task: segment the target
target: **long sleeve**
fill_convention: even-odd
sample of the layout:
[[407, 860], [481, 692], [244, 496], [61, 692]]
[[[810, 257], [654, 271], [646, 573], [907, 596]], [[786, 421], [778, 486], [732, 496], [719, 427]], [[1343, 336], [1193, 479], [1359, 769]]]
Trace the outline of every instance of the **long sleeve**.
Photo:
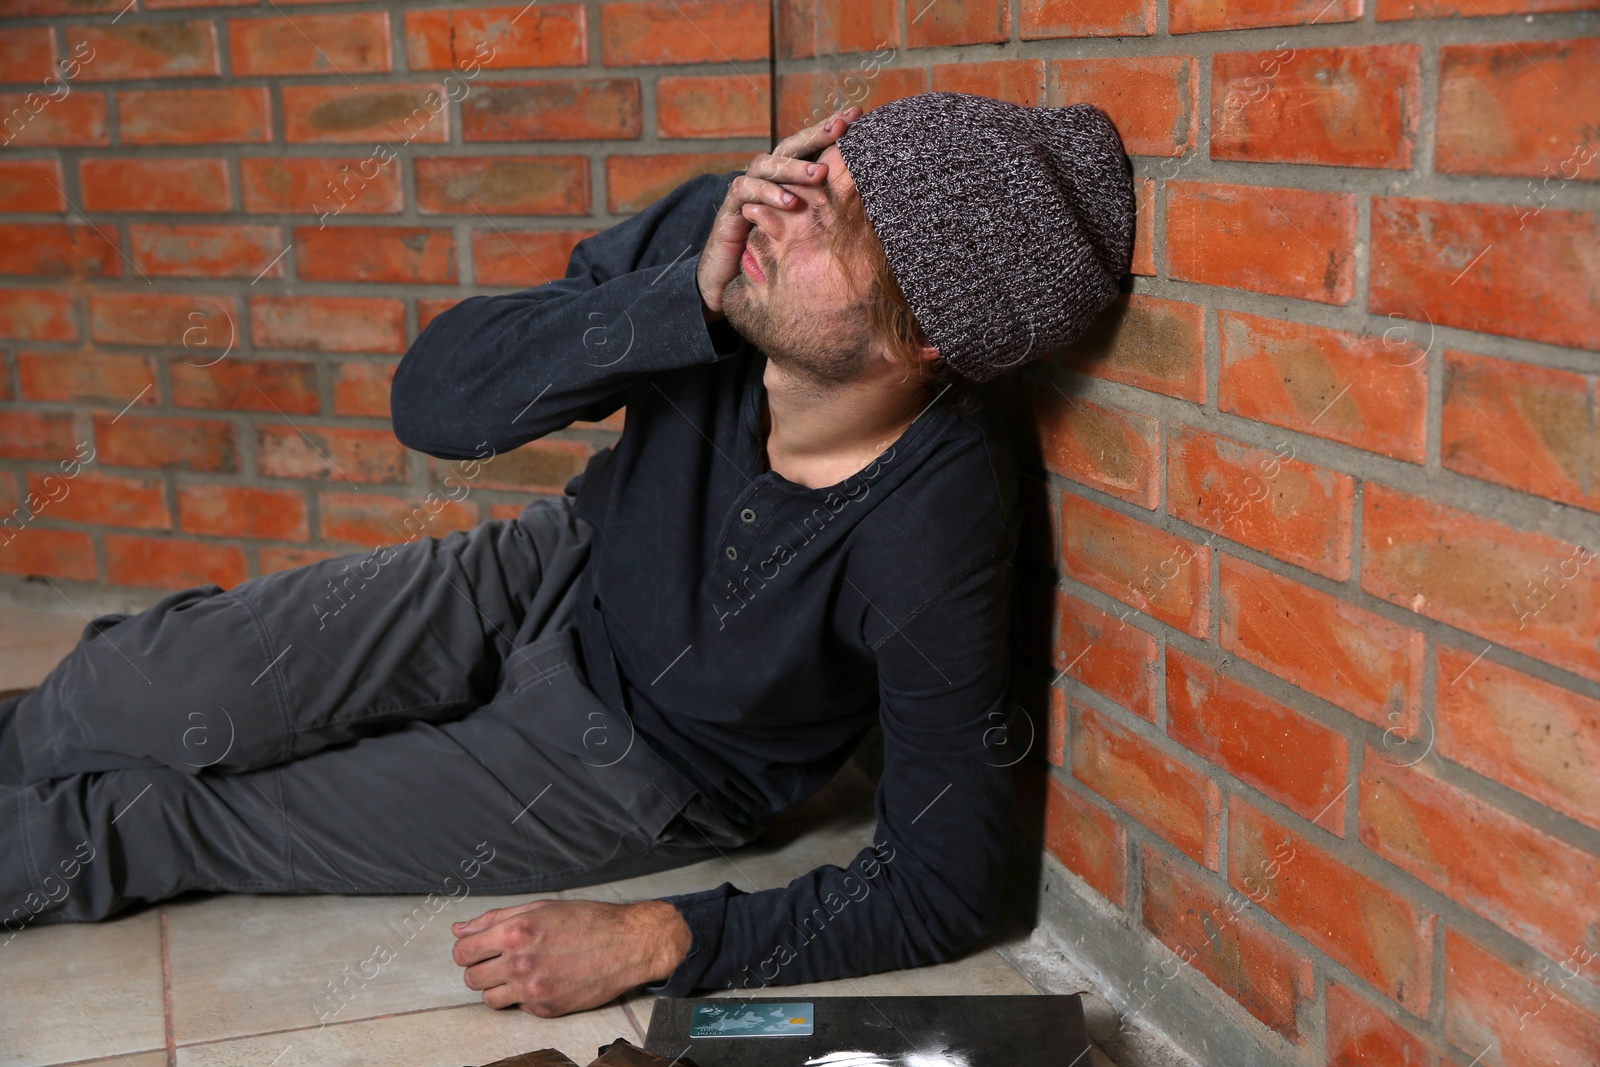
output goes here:
[[655, 373], [715, 361], [737, 350], [737, 336], [724, 321], [707, 326], [695, 273], [716, 212], [735, 173], [697, 175], [641, 212], [576, 244], [565, 276], [532, 289], [501, 295], [471, 295], [435, 317], [411, 344], [390, 385], [393, 432], [405, 446], [448, 460], [481, 457], [484, 442], [500, 453], [570, 425], [574, 420], [599, 420], [623, 405], [625, 389]]
[[659, 898], [675, 904], [692, 931], [692, 947], [670, 977], [646, 990], [679, 997], [701, 987], [750, 989], [842, 978], [945, 961], [971, 948], [981, 937], [996, 907], [1004, 871], [1004, 843], [1014, 803], [1009, 767], [1027, 739], [1005, 736], [1011, 563], [1009, 551], [955, 577], [943, 593], [896, 626], [884, 618], [877, 653], [885, 764], [875, 799], [877, 827], [873, 842], [844, 867], [824, 864], [782, 887], [747, 893], [726, 882], [710, 890]]

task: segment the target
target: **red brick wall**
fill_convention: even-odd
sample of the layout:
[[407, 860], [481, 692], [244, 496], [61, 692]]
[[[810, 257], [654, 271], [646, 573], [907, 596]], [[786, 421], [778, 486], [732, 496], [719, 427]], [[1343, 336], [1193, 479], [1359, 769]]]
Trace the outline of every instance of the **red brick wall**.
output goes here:
[[[1020, 425], [1033, 519], [1019, 575], [1019, 697], [1039, 724], [1038, 745], [1018, 766], [1026, 827], [1075, 880], [1125, 917], [1127, 939], [1166, 945], [1181, 980], [1218, 991], [1287, 1063], [1590, 1065], [1600, 1038], [1600, 542], [1600, 456], [1594, 376], [1600, 341], [1600, 46], [1587, 0], [1393, 0], [1290, 3], [1147, 0], [808, 4], [778, 5], [779, 137], [848, 99], [868, 106], [927, 89], [959, 89], [1041, 106], [1091, 100], [1109, 111], [1133, 156], [1141, 214], [1132, 293], [1088, 340], [1025, 372]], [[0, 550], [0, 571], [115, 585], [221, 583], [393, 538], [409, 518], [429, 534], [516, 512], [530, 492], [554, 492], [619, 426], [576, 427], [488, 464], [463, 503], [419, 512], [451, 468], [400, 448], [386, 429], [387, 379], [427, 317], [466, 293], [523, 288], [560, 275], [572, 243], [647, 204], [695, 172], [737, 168], [770, 143], [767, 6], [685, 0], [473, 8], [146, 3], [119, 16], [120, 0], [8, 0], [0, 40], [3, 113], [28, 115], [0, 156], [0, 502], [6, 515], [31, 491], [41, 507]], [[1164, 1002], [1106, 990], [1132, 1013], [1163, 1022]], [[50, 63], [87, 55], [64, 89]]]
[[1586, 1066], [1600, 1062], [1600, 518], [1600, 437], [1595, 410], [1600, 324], [1600, 48], [1593, 3], [1257, 2], [1022, 0], [1018, 5], [938, 2], [917, 20], [922, 5], [864, 4], [848, 27], [815, 12], [814, 37], [842, 71], [880, 37], [900, 49], [867, 98], [953, 88], [1040, 106], [1094, 101], [1114, 119], [1133, 158], [1141, 215], [1131, 296], [1086, 339], [1023, 373], [1020, 428], [1034, 515], [1019, 576], [1019, 700], [1038, 726], [1038, 744], [1018, 766], [1024, 827], [1087, 894], [1123, 917], [1123, 949], [1160, 942], [1165, 967], [1146, 990], [1106, 990], [1128, 1013], [1171, 1024], [1167, 980], [1201, 984], [1286, 1064]]
[[437, 3], [343, 4], [159, 0], [2, 0], [0, 25], [0, 520], [0, 573], [153, 590], [214, 582], [227, 588], [252, 575], [517, 513], [531, 494], [554, 493], [620, 430], [625, 413], [559, 433], [472, 470], [467, 496], [441, 485], [456, 466], [403, 449], [388, 430], [388, 384], [400, 356], [430, 317], [468, 293], [514, 291], [562, 276], [573, 244], [647, 205], [696, 173], [737, 169], [770, 145], [770, 22], [766, 3], [695, 0], [449, 7]]

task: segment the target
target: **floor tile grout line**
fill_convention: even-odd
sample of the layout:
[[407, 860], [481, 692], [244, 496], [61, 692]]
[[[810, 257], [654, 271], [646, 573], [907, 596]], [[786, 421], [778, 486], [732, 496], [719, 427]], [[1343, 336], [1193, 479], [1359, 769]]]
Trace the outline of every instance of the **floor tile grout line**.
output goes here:
[[628, 1002], [624, 1001], [620, 1005], [627, 1019], [632, 1026], [638, 1039], [639, 1047], [643, 1048], [646, 1040], [645, 1030]]
[[190, 1049], [264, 1037], [268, 1037], [371, 1023], [389, 1019], [482, 1006], [480, 1002], [467, 1001], [454, 1004], [441, 1005], [391, 1012], [380, 1015], [340, 1020], [336, 1022], [313, 1025], [287, 1027], [198, 1040], [184, 1043], [182, 1049]]
[[172, 1006], [172, 992], [169, 941], [169, 931], [168, 908], [164, 903], [159, 910], [159, 935], [162, 975], [164, 1039], [165, 1044], [167, 1067], [176, 1067], [176, 1050]]
[[99, 1064], [161, 1053], [165, 1050], [158, 1048], [148, 1049], [138, 1049], [117, 1053], [111, 1057], [97, 1056], [86, 1059], [81, 1059], [66, 1061], [54, 1061], [45, 1067], [89, 1067], [89, 1065]]

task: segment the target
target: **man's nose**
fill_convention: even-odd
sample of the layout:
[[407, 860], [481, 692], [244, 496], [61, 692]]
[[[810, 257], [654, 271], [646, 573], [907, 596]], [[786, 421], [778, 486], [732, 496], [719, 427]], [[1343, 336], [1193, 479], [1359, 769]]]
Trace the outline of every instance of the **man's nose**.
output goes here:
[[744, 216], [764, 232], [769, 249], [775, 243], [786, 242], [804, 234], [810, 227], [810, 202], [805, 192], [792, 186], [783, 185], [794, 197], [794, 201], [780, 208], [764, 202], [753, 202], [745, 204], [743, 210]]

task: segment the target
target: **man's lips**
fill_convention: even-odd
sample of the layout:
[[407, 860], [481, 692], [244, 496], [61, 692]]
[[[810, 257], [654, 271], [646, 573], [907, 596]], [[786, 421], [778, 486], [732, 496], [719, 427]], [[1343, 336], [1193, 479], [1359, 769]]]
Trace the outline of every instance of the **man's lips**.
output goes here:
[[750, 273], [760, 281], [765, 282], [766, 278], [754, 256], [747, 245], [742, 255], [742, 264], [747, 273]]

